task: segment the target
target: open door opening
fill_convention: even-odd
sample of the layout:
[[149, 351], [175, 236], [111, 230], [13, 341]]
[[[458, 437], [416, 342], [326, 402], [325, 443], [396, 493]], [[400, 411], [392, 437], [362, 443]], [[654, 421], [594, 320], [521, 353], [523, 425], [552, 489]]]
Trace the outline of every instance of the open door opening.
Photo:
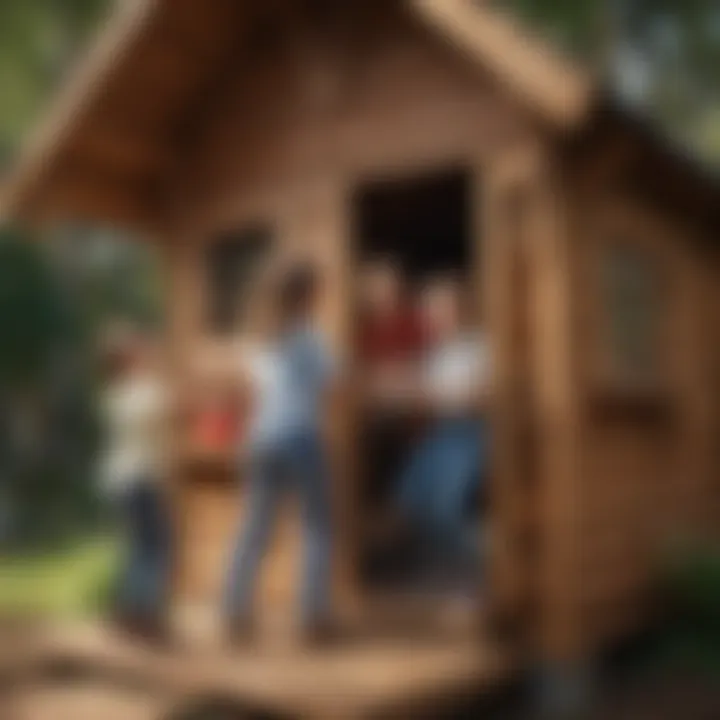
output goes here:
[[[370, 596], [412, 596], [427, 599], [467, 598], [473, 605], [482, 589], [483, 537], [487, 507], [487, 435], [482, 412], [468, 400], [479, 388], [474, 380], [485, 371], [485, 344], [481, 321], [477, 242], [473, 203], [474, 175], [460, 168], [445, 172], [360, 185], [354, 198], [357, 313], [355, 317], [355, 360], [360, 376], [372, 389], [363, 393], [359, 422], [360, 581]], [[465, 395], [445, 404], [440, 382], [446, 382], [449, 395], [467, 386]], [[378, 319], [386, 310], [391, 323], [378, 333]], [[373, 298], [380, 275], [384, 276], [385, 290]], [[396, 303], [394, 308], [382, 307], [382, 302]], [[395, 288], [388, 295], [388, 282]]]

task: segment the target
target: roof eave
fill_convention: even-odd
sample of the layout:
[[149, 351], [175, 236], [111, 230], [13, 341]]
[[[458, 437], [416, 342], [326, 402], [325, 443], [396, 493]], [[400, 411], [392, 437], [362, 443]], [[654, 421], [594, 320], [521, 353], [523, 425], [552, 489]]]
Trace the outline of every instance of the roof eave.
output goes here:
[[36, 216], [47, 182], [61, 157], [66, 141], [75, 135], [98, 95], [119, 69], [138, 43], [162, 0], [126, 0], [117, 4], [114, 12], [107, 21], [105, 30], [101, 33], [80, 65], [60, 92], [47, 115], [47, 120], [41, 124], [21, 150], [14, 170], [5, 183], [0, 199], [0, 218], [24, 219]]

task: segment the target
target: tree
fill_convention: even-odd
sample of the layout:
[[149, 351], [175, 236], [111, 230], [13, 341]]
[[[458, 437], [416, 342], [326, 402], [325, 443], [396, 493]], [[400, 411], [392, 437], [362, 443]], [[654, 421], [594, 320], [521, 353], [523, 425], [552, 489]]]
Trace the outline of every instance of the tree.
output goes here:
[[88, 37], [109, 5], [109, 0], [26, 0], [18, 1], [6, 0], [0, 3], [0, 169], [9, 162], [29, 125], [38, 115], [49, 94], [65, 75]]
[[102, 436], [95, 410], [99, 388], [93, 340], [110, 318], [124, 317], [142, 324], [156, 324], [161, 318], [160, 289], [153, 255], [149, 248], [113, 233], [72, 228], [43, 237], [43, 242], [7, 228], [0, 230], [0, 540], [11, 520], [14, 538], [23, 542], [47, 539], [87, 529], [100, 507], [96, 468]]
[[[120, 241], [108, 232], [79, 228], [63, 228], [43, 238], [43, 244], [32, 244], [27, 237], [6, 228], [0, 230], [0, 523], [10, 514], [23, 539], [78, 526], [78, 521], [95, 499], [93, 464], [100, 434], [93, 407], [96, 398], [92, 342], [96, 330], [110, 315], [129, 315], [141, 321], [158, 319], [159, 285], [153, 261], [142, 248]], [[10, 163], [24, 135], [86, 44], [112, 0], [24, 0], [20, 2], [0, 2], [0, 171]]]
[[46, 537], [76, 527], [81, 517], [88, 517], [94, 501], [92, 486], [92, 460], [98, 437], [98, 428], [94, 417], [92, 355], [88, 350], [89, 337], [84, 328], [81, 314], [61, 285], [41, 249], [20, 233], [5, 228], [0, 234], [0, 474], [0, 497], [15, 537], [24, 540]]
[[698, 149], [712, 161], [720, 161], [720, 148], [714, 128], [720, 111], [720, 6], [715, 0], [506, 0], [503, 5], [517, 12], [600, 70], [610, 85], [630, 101], [643, 107], [680, 140]]

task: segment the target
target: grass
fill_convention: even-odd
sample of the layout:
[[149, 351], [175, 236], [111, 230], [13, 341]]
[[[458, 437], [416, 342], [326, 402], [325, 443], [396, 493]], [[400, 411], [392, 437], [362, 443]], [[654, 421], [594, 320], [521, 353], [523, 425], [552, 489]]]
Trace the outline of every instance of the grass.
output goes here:
[[71, 546], [51, 551], [0, 556], [0, 615], [25, 615], [58, 618], [92, 616], [103, 608], [119, 557], [117, 541], [110, 538], [84, 538]]

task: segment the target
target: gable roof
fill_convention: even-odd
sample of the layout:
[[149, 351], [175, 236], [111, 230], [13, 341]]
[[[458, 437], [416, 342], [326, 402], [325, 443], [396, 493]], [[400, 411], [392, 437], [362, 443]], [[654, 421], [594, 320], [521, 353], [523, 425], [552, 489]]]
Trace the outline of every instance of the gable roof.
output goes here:
[[[49, 212], [66, 207], [78, 208], [91, 219], [118, 221], [142, 228], [149, 223], [165, 179], [193, 123], [195, 109], [212, 90], [217, 74], [233, 53], [237, 30], [242, 27], [242, 9], [247, 3], [235, 0], [116, 0], [114, 11], [90, 49], [60, 91], [52, 107], [22, 150], [0, 200], [0, 216], [34, 216], [39, 208]], [[132, 197], [123, 189], [132, 184], [142, 188], [141, 197]]]
[[[178, 156], [201, 125], [215, 94], [222, 92], [224, 73], [234, 69], [243, 45], [243, 30], [250, 27], [260, 9], [269, 14], [284, 7], [280, 0], [117, 0], [116, 10], [85, 59], [23, 151], [0, 199], [0, 216], [32, 217], [57, 210], [81, 214], [84, 218], [145, 229], [152, 225], [162, 205], [164, 187]], [[551, 128], [566, 134], [589, 125], [601, 94], [590, 73], [566, 59], [485, 0], [403, 0], [412, 13], [490, 73], [505, 88]]]
[[529, 32], [511, 16], [492, 9], [486, 0], [410, 0], [418, 15], [460, 49], [495, 75], [502, 85], [549, 123], [563, 129], [575, 127], [586, 118], [592, 106], [595, 93], [595, 84], [589, 72], [556, 53], [554, 49]]

